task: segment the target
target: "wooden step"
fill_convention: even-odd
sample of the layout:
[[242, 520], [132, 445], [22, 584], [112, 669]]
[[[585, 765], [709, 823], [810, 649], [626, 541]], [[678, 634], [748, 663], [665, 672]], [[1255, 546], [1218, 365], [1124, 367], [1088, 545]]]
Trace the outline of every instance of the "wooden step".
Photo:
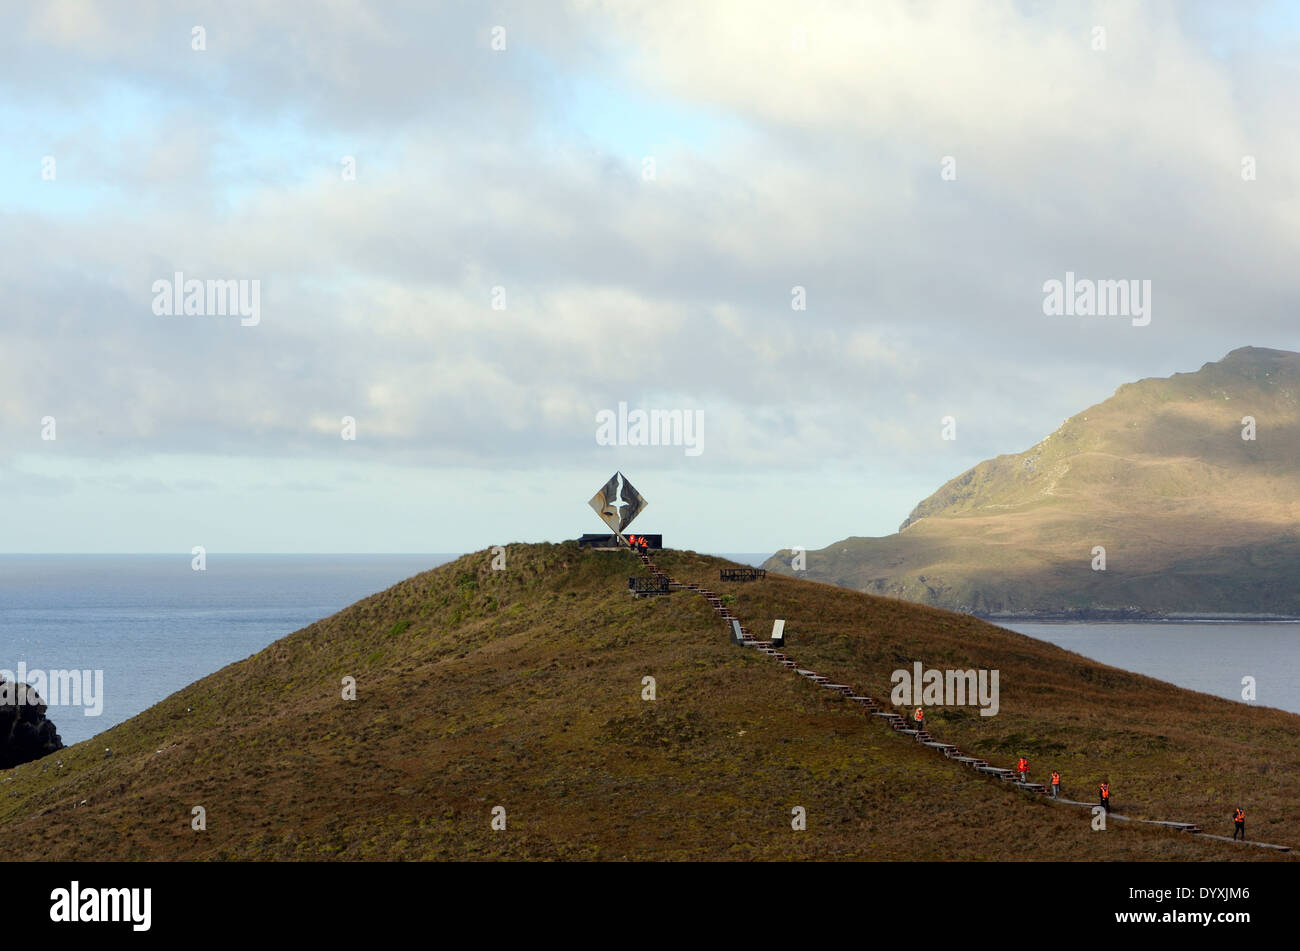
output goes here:
[[1285, 852], [1291, 851], [1291, 847], [1284, 845], [1273, 844], [1252, 840], [1233, 839], [1229, 836], [1207, 833], [1198, 831], [1197, 835], [1202, 838], [1207, 838], [1227, 842], [1235, 842], [1239, 844], [1243, 844]]
[[1162, 820], [1136, 819], [1132, 821], [1141, 822], [1147, 824], [1154, 824], [1176, 829], [1181, 831], [1200, 832], [1200, 828], [1193, 823]]

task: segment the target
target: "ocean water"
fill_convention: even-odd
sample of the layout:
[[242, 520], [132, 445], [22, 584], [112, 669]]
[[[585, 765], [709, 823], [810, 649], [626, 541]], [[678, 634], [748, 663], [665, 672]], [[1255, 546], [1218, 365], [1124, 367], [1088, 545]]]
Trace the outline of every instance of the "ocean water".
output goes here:
[[0, 670], [86, 670], [103, 670], [102, 713], [86, 716], [87, 695], [79, 698], [80, 705], [53, 705], [47, 713], [66, 745], [85, 740], [137, 714], [185, 686], [233, 662], [254, 654], [279, 638], [411, 576], [454, 559], [457, 555], [228, 555], [209, 553], [206, 571], [193, 571], [189, 555], [0, 555]]
[[1001, 626], [1049, 642], [1108, 665], [1144, 674], [1183, 687], [1242, 702], [1243, 677], [1255, 678], [1255, 704], [1300, 713], [1300, 622], [1149, 621], [1145, 622], [997, 622]]

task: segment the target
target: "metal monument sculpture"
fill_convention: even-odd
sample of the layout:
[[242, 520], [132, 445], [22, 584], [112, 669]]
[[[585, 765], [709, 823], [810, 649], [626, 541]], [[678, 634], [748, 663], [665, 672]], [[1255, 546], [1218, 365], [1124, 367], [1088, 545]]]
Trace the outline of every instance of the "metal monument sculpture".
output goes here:
[[621, 540], [622, 532], [648, 504], [621, 472], [616, 472], [601, 489], [590, 499], [589, 504], [607, 526], [613, 530], [617, 538]]

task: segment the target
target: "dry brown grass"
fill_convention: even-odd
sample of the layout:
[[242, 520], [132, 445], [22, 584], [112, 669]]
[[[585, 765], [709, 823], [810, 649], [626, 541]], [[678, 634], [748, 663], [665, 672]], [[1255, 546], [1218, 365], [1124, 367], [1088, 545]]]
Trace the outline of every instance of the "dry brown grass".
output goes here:
[[[36, 859], [1014, 859], [1269, 860], [1269, 852], [1114, 824], [1104, 833], [1090, 831], [1087, 815], [1002, 787], [889, 732], [853, 707], [752, 652], [732, 646], [703, 599], [688, 593], [635, 601], [624, 586], [639, 567], [628, 554], [582, 553], [568, 545], [510, 545], [507, 572], [491, 572], [489, 552], [467, 556], [367, 599], [193, 685], [98, 738], [0, 775], [0, 820], [12, 855]], [[1300, 845], [1300, 829], [1286, 802], [1296, 776], [1300, 717], [1227, 703], [1112, 669], [966, 617], [787, 578], [723, 586], [716, 581], [719, 559], [665, 552], [668, 570], [736, 595], [736, 608], [756, 631], [785, 616], [796, 658], [886, 697], [889, 671], [912, 662], [1001, 668], [1003, 714], [993, 719], [936, 712], [933, 726], [943, 737], [1002, 762], [1023, 749], [1039, 774], [1060, 763], [1068, 790], [1108, 773], [1121, 809], [1222, 825], [1237, 798], [1246, 803], [1252, 833]], [[357, 676], [359, 700], [341, 700], [340, 678]], [[507, 808], [507, 831], [489, 830], [491, 808]], [[190, 831], [194, 805], [207, 808], [208, 831]], [[790, 809], [806, 807], [808, 831], [791, 831]], [[640, 700], [644, 676], [657, 679], [658, 700]]]

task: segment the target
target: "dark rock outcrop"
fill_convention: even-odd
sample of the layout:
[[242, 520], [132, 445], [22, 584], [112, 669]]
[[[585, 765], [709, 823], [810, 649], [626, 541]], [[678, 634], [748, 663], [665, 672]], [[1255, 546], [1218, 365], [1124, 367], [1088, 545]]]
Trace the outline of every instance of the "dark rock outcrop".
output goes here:
[[34, 689], [24, 683], [15, 684], [0, 680], [0, 769], [5, 769], [37, 759], [63, 748], [63, 743], [53, 722], [46, 719], [46, 705]]

